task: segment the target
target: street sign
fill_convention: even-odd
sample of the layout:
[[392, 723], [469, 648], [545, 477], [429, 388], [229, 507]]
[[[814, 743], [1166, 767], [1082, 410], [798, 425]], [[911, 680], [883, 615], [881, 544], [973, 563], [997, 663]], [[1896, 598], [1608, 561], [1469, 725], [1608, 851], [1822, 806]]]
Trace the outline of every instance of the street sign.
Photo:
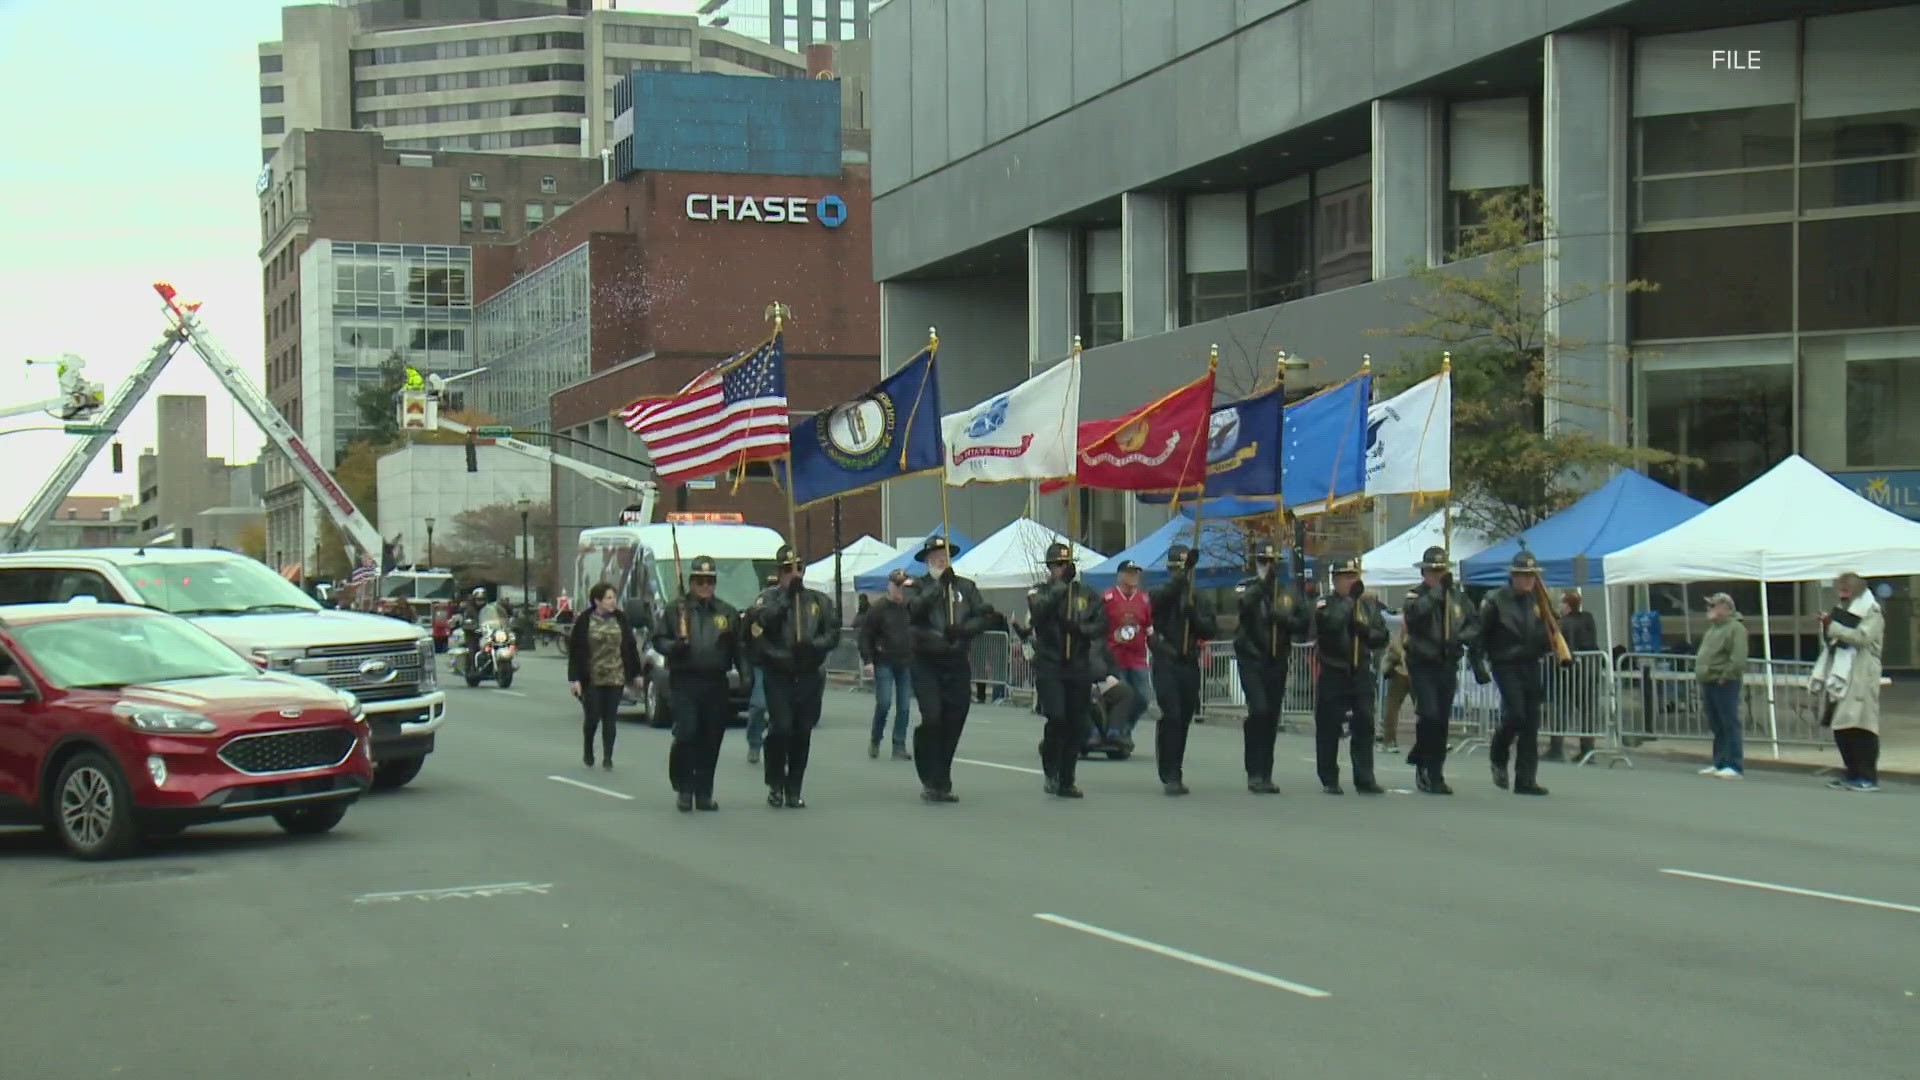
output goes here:
[[477, 436], [483, 438], [513, 438], [513, 428], [509, 425], [480, 425], [475, 430]]
[[66, 434], [80, 436], [96, 436], [110, 433], [111, 429], [97, 425], [69, 423], [63, 426]]

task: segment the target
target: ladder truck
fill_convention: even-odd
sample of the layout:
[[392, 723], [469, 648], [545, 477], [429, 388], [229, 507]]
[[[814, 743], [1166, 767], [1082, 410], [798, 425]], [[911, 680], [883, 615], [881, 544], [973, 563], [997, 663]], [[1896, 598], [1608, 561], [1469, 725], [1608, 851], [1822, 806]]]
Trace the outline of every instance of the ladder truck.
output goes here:
[[4, 542], [6, 552], [30, 551], [39, 532], [113, 435], [122, 426], [183, 344], [192, 349], [285, 457], [302, 483], [324, 508], [348, 542], [350, 560], [358, 549], [362, 561], [380, 567], [384, 539], [329, 473], [319, 465], [299, 435], [199, 320], [200, 302], [183, 302], [171, 284], [161, 281], [153, 286], [163, 302], [169, 325], [162, 338], [98, 414], [93, 432], [78, 440], [35, 495]]
[[[95, 415], [104, 404], [104, 386], [84, 379], [85, 360], [69, 352], [58, 363], [59, 396], [22, 405], [0, 408], [0, 420], [41, 412], [67, 423], [83, 422]], [[28, 365], [47, 363], [29, 359]]]

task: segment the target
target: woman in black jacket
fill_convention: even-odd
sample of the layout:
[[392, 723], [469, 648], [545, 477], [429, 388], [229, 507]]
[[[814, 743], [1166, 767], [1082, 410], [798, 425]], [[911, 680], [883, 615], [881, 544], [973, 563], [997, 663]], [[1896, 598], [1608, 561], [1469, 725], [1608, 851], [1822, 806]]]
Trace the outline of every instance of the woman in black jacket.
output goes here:
[[615, 587], [603, 581], [589, 589], [589, 611], [573, 622], [568, 651], [568, 677], [572, 694], [582, 702], [584, 717], [584, 763], [591, 768], [594, 763], [593, 747], [596, 729], [600, 732], [603, 768], [611, 770], [618, 714], [624, 687], [640, 679], [642, 668], [635, 632], [619, 609]]

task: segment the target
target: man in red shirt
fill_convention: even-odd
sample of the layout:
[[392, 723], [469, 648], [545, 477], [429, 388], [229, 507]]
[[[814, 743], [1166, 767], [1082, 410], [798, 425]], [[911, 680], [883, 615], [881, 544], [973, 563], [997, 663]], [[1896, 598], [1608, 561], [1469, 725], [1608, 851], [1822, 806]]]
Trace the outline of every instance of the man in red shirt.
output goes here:
[[1108, 738], [1131, 749], [1133, 729], [1146, 710], [1151, 690], [1146, 634], [1153, 623], [1150, 597], [1140, 586], [1141, 567], [1130, 559], [1122, 563], [1118, 571], [1118, 583], [1104, 592], [1103, 598], [1108, 628], [1107, 646], [1116, 668], [1114, 673], [1132, 692], [1131, 708], [1124, 717], [1108, 716]]

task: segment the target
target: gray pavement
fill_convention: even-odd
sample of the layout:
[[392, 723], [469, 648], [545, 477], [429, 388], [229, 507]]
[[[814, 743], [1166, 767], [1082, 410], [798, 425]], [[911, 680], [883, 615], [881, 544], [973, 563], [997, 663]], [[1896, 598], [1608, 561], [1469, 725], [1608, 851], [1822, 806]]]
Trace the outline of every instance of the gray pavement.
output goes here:
[[[552, 659], [535, 655], [513, 691], [453, 689], [457, 714], [416, 786], [360, 803], [333, 837], [296, 842], [266, 823], [199, 831], [130, 863], [75, 864], [34, 833], [0, 833], [0, 917], [8, 931], [0, 994], [9, 1018], [4, 1075], [30, 1077], [782, 1078], [1217, 1077], [1463, 1078], [1912, 1076], [1920, 987], [1920, 878], [1911, 861], [1912, 788], [1845, 796], [1793, 775], [1720, 782], [1656, 764], [1629, 771], [1547, 766], [1553, 798], [1527, 801], [1492, 789], [1480, 754], [1453, 769], [1456, 798], [1318, 794], [1308, 739], [1282, 736], [1278, 799], [1243, 792], [1237, 728], [1195, 728], [1184, 801], [1159, 795], [1150, 758], [1083, 764], [1084, 802], [1046, 800], [1034, 772], [1037, 722], [1017, 710], [977, 706], [956, 767], [957, 806], [920, 805], [911, 764], [865, 758], [866, 698], [831, 690], [803, 812], [769, 810], [738, 730], [723, 751], [718, 814], [677, 815], [664, 780], [665, 733], [626, 724], [611, 773], [580, 766], [577, 713]], [[1661, 873], [1665, 868], [1839, 895], [1825, 899]], [[518, 883], [494, 894], [378, 895]], [[1410, 771], [1395, 764], [1382, 779], [1406, 787]]]

